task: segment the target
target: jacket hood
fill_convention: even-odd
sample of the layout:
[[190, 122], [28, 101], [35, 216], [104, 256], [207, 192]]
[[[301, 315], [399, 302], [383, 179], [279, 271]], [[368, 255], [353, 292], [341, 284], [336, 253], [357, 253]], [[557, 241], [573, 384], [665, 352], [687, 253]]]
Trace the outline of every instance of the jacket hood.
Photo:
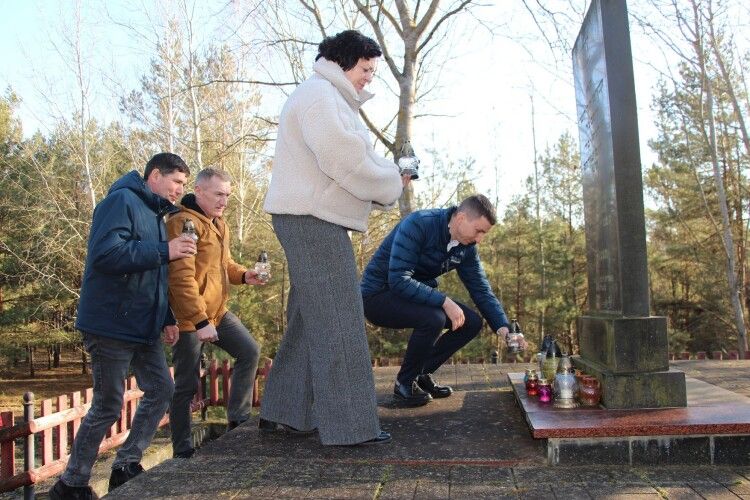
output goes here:
[[220, 236], [223, 235], [225, 224], [221, 217], [212, 218], [206, 215], [197, 203], [195, 195], [192, 192], [182, 197], [178, 208], [189, 213], [200, 220], [204, 223]]
[[197, 203], [195, 195], [192, 193], [186, 195], [182, 198], [178, 207], [191, 213], [195, 216], [202, 220], [207, 224], [211, 226], [215, 226], [214, 229], [223, 223], [223, 217], [218, 217], [212, 218], [205, 214], [205, 213]]
[[353, 84], [347, 79], [343, 70], [339, 64], [321, 57], [314, 63], [313, 68], [316, 73], [327, 80], [335, 86], [353, 108], [357, 109], [368, 100], [375, 95], [363, 89], [361, 92], [357, 92]]
[[141, 174], [133, 170], [113, 183], [109, 190], [108, 195], [118, 190], [128, 189], [137, 195], [150, 208], [161, 215], [177, 212], [178, 208], [166, 199], [154, 193], [147, 185]]
[[204, 212], [197, 203], [196, 197], [194, 193], [190, 193], [182, 197], [180, 205], [197, 213], [209, 219]]

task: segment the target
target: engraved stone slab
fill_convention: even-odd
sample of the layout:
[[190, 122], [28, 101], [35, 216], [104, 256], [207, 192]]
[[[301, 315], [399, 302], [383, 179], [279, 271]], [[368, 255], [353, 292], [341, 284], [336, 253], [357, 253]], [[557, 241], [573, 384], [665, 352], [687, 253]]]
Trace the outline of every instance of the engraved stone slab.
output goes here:
[[582, 167], [589, 295], [589, 310], [593, 312], [618, 313], [627, 316], [649, 316], [649, 297], [645, 237], [645, 224], [635, 94], [626, 5], [624, 0], [594, 0], [591, 5], [573, 49], [573, 59]]
[[635, 91], [626, 0], [592, 0], [572, 52], [580, 139], [587, 261], [588, 295], [588, 313], [578, 319], [580, 357], [573, 362], [596, 376], [602, 384], [604, 405], [610, 408], [631, 408], [685, 406], [685, 376], [668, 371], [666, 318], [650, 317], [645, 224]]

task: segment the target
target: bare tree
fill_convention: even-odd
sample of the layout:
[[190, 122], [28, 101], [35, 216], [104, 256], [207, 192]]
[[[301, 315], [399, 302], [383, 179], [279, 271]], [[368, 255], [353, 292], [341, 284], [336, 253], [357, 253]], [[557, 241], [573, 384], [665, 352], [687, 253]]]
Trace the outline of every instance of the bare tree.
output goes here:
[[75, 72], [78, 85], [80, 101], [79, 99], [81, 153], [88, 189], [91, 199], [91, 203], [92, 209], [96, 204], [96, 195], [93, 185], [91, 171], [89, 145], [86, 128], [89, 113], [88, 104], [88, 84], [85, 80], [83, 67], [81, 41], [81, 20], [80, 1], [77, 1], [75, 12], [75, 37], [73, 41], [75, 60]]
[[[166, 145], [199, 169], [209, 165], [227, 170], [234, 179], [234, 195], [240, 203], [234, 204], [226, 216], [233, 221], [237, 257], [242, 258], [243, 244], [249, 237], [255, 225], [266, 225], [265, 216], [260, 209], [266, 175], [263, 155], [273, 122], [260, 116], [261, 95], [257, 86], [274, 82], [260, 82], [251, 76], [250, 58], [245, 53], [254, 51], [254, 44], [238, 42], [236, 33], [225, 33], [222, 28], [227, 25], [219, 17], [208, 38], [201, 30], [203, 26], [199, 21], [207, 14], [198, 1], [180, 0], [174, 4], [161, 6], [153, 17], [147, 9], [144, 13], [150, 23], [143, 28], [132, 22], [112, 21], [135, 36], [152, 40], [153, 47], [150, 68], [141, 79], [141, 87], [121, 99], [121, 110], [143, 130], [142, 140], [153, 141], [156, 136], [161, 147]], [[228, 19], [234, 16], [228, 5], [223, 13]]]
[[[50, 38], [50, 44], [60, 57], [66, 69], [75, 79], [75, 89], [76, 95], [72, 97], [74, 112], [72, 116], [79, 134], [66, 136], [66, 140], [71, 140], [70, 149], [75, 152], [81, 167], [84, 179], [86, 193], [90, 201], [91, 211], [96, 204], [97, 199], [91, 155], [90, 104], [90, 89], [91, 85], [89, 73], [92, 69], [87, 60], [89, 56], [84, 39], [93, 35], [89, 32], [85, 32], [81, 1], [77, 0], [73, 8], [71, 20], [61, 14], [56, 35], [60, 40]], [[57, 110], [57, 120], [67, 122], [69, 109], [60, 109], [60, 103], [55, 100], [53, 92], [43, 92], [51, 109]], [[59, 85], [60, 74], [55, 81], [47, 81], [46, 84], [51, 90]]]
[[184, 21], [183, 26], [186, 32], [187, 52], [184, 56], [186, 64], [184, 70], [185, 87], [188, 93], [190, 105], [190, 122], [193, 140], [193, 158], [199, 169], [203, 169], [203, 159], [201, 125], [201, 106], [199, 102], [198, 91], [196, 85], [199, 81], [194, 35], [194, 24], [193, 15], [188, 5], [186, 0], [181, 1], [181, 12]]
[[[721, 46], [724, 40], [722, 24], [729, 16], [728, 3], [722, 3], [722, 15], [718, 16], [713, 1], [689, 0], [685, 9], [685, 3], [674, 0], [662, 0], [653, 4], [651, 14], [642, 13], [636, 17], [637, 22], [649, 35], [669, 49], [685, 67], [690, 68], [697, 76], [699, 89], [680, 89], [687, 95], [693, 95], [699, 104], [698, 128], [700, 147], [704, 152], [693, 160], [700, 163], [704, 154], [711, 166], [715, 197], [707, 197], [699, 175], [695, 176], [703, 201], [708, 220], [716, 228], [715, 234], [720, 238], [726, 261], [726, 274], [728, 293], [738, 337], [738, 348], [743, 359], [748, 347], [741, 286], [745, 276], [747, 242], [742, 233], [742, 209], [734, 210], [734, 225], [740, 228], [736, 237], [733, 233], [729, 199], [725, 185], [729, 177], [721, 167], [729, 162], [721, 152], [723, 139], [717, 139], [717, 112], [722, 106], [716, 98], [718, 92], [727, 97], [733, 112], [732, 116], [722, 112], [721, 116], [731, 118], [737, 125], [746, 155], [750, 153], [750, 142], [745, 124], [744, 112], [738, 98], [737, 79], [727, 62], [727, 54], [732, 52], [731, 47]], [[735, 195], [735, 203], [742, 207], [741, 197], [743, 192], [738, 161]], [[689, 139], [688, 126], [683, 125], [685, 136]], [[713, 215], [718, 208], [720, 220], [716, 221]], [[671, 79], [676, 88], [681, 87], [675, 78]], [[666, 21], [666, 26], [657, 25], [658, 21]]]
[[[718, 51], [716, 47], [717, 41], [713, 37], [715, 20], [712, 13], [710, 0], [706, 4], [706, 13], [701, 13], [701, 6], [697, 0], [690, 0], [693, 13], [693, 46], [698, 67], [700, 71], [702, 87], [702, 94], [705, 94], [705, 116], [703, 129], [704, 137], [709, 149], [720, 211], [721, 215], [722, 237], [726, 260], [728, 289], [735, 320], [735, 326], [738, 332], [738, 343], [741, 359], [744, 359], [748, 346], [743, 307], [741, 303], [739, 281], [737, 277], [737, 251], [735, 246], [729, 214], [728, 202], [722, 174], [719, 163], [712, 83], [706, 58], [706, 38], [714, 50], [715, 55]], [[743, 119], [740, 126], [745, 133], [744, 138], [747, 146], [747, 137]], [[715, 62], [720, 67], [724, 66], [721, 55]], [[732, 102], [736, 103], [736, 93], [731, 92]], [[725, 66], [721, 73], [726, 77], [727, 73]], [[725, 81], [728, 87], [732, 87], [732, 81]]]

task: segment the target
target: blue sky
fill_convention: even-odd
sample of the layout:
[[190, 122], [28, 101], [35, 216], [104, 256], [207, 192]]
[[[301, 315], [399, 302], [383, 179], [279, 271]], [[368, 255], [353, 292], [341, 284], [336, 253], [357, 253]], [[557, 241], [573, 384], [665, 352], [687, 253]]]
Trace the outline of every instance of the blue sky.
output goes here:
[[[524, 179], [533, 173], [531, 98], [534, 94], [537, 147], [540, 154], [566, 130], [577, 137], [574, 94], [569, 61], [552, 61], [549, 52], [517, 2], [483, 10], [486, 15], [495, 17], [526, 37], [522, 43], [506, 32], [492, 38], [481, 30], [459, 40], [455, 52], [457, 57], [442, 74], [442, 97], [435, 105], [435, 113], [451, 115], [417, 120], [413, 142], [418, 153], [429, 147], [437, 146], [455, 161], [471, 155], [483, 173], [478, 179], [481, 186], [493, 191], [497, 181], [501, 198], [506, 200], [521, 190]], [[76, 86], [69, 58], [59, 54], [65, 50], [65, 38], [72, 33], [75, 2], [46, 0], [6, 0], [4, 11], [13, 13], [0, 18], [0, 47], [5, 59], [0, 71], [0, 86], [10, 86], [25, 100], [20, 112], [27, 135], [39, 128], [45, 134], [59, 116], [68, 116], [77, 106]], [[139, 28], [142, 36], [113, 24], [113, 20], [148, 26], [141, 12], [155, 9], [158, 2], [93, 1], [82, 2], [83, 50], [85, 54], [92, 116], [103, 122], [119, 119], [115, 97], [138, 86], [138, 79], [147, 67], [151, 47], [147, 28]], [[646, 164], [653, 159], [645, 143], [653, 132], [650, 105], [654, 79], [648, 65], [637, 61], [636, 68], [642, 159]], [[365, 107], [373, 111], [384, 104], [384, 88], [375, 82], [372, 89], [379, 95]], [[267, 106], [279, 106], [279, 95], [265, 98]], [[634, 39], [634, 53], [644, 53], [638, 49], [645, 41]], [[203, 16], [210, 21], [212, 15], [207, 9]]]

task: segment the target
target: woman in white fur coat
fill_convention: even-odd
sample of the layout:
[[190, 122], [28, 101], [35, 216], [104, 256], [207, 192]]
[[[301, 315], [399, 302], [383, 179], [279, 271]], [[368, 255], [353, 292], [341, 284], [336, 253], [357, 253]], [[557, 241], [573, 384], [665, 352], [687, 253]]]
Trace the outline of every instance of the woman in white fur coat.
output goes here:
[[264, 393], [259, 428], [267, 432], [317, 433], [323, 445], [355, 445], [388, 443], [392, 437], [380, 427], [355, 258], [347, 230], [365, 231], [370, 210], [394, 205], [409, 179], [400, 175], [397, 165], [374, 152], [369, 132], [359, 118], [359, 107], [373, 95], [364, 89], [372, 80], [382, 53], [376, 42], [353, 29], [322, 40], [313, 69], [315, 73], [290, 95], [281, 112], [271, 181], [263, 209], [272, 214], [273, 227], [286, 255], [291, 285], [287, 310], [288, 326], [278, 350]]

